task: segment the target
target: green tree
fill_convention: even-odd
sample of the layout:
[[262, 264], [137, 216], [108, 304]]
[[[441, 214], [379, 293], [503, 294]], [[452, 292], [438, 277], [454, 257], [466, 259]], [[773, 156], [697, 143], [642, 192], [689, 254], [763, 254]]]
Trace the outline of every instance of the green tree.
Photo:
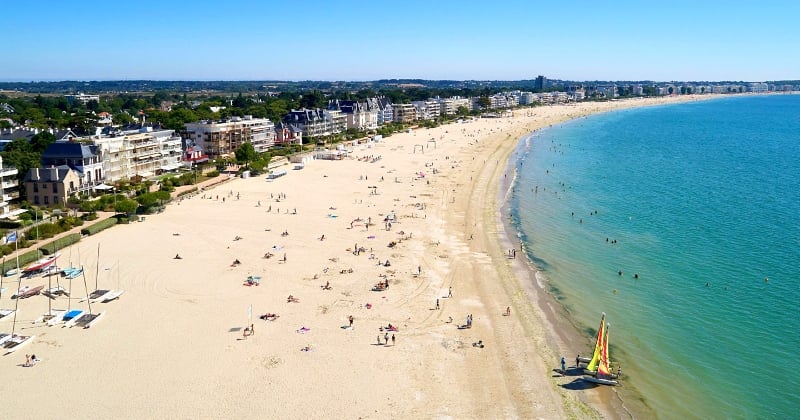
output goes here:
[[323, 107], [325, 104], [325, 97], [320, 91], [316, 89], [309, 93], [303, 94], [300, 100], [300, 106], [306, 108], [310, 108], [310, 109]]
[[30, 151], [41, 154], [49, 147], [49, 145], [55, 142], [55, 136], [51, 133], [47, 131], [44, 131], [35, 135], [31, 138], [30, 147]]
[[138, 209], [139, 205], [137, 201], [127, 198], [117, 201], [114, 207], [114, 210], [119, 213], [132, 214]]
[[487, 109], [487, 108], [491, 107], [491, 101], [488, 96], [483, 96], [479, 97], [478, 102], [481, 108]]
[[257, 159], [257, 153], [254, 147], [251, 143], [248, 142], [243, 144], [235, 150], [235, 156], [238, 163], [244, 163], [246, 168], [249, 168], [249, 163]]

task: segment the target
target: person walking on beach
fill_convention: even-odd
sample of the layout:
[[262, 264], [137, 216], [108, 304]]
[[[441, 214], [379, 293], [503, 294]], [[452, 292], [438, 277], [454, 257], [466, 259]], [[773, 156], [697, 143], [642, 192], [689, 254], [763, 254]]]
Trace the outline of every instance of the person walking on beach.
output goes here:
[[388, 345], [389, 341], [389, 335], [387, 331], [384, 336], [385, 345]]
[[453, 294], [452, 296], [452, 287], [449, 287], [449, 289], [448, 298], [452, 298]]
[[439, 299], [436, 299], [436, 304], [435, 309], [438, 310], [440, 309]]
[[353, 316], [351, 314], [348, 318], [350, 328], [352, 328], [354, 320]]
[[[395, 343], [395, 339], [396, 341], [395, 334], [392, 334], [391, 341], [392, 339], [392, 344], [394, 347]], [[621, 373], [621, 370], [620, 371]]]
[[378, 345], [382, 344], [381, 341], [381, 337], [379, 333], [377, 336], [377, 343]]
[[561, 373], [564, 374], [566, 373], [566, 365], [565, 358], [563, 355], [561, 358]]

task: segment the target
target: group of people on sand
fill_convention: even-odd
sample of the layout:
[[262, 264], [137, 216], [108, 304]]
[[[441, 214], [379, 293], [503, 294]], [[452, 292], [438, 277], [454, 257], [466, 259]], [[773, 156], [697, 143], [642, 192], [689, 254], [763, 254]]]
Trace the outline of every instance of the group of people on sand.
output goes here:
[[287, 303], [300, 303], [299, 298], [297, 298], [290, 294], [287, 298]]

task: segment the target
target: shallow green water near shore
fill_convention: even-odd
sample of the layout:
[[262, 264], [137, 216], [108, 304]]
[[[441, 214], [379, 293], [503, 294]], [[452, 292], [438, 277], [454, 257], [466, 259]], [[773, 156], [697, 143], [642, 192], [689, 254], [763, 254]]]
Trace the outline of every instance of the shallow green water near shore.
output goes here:
[[[606, 311], [611, 329], [612, 362], [621, 364], [625, 373], [624, 385], [635, 388], [660, 418], [781, 418], [793, 416], [800, 407], [800, 377], [793, 370], [793, 357], [800, 347], [800, 123], [800, 95], [739, 97], [621, 111], [581, 119], [532, 134], [518, 153], [518, 177], [509, 203], [514, 224], [528, 251], [578, 324], [595, 329], [601, 313]], [[574, 353], [588, 353], [588, 347]]]

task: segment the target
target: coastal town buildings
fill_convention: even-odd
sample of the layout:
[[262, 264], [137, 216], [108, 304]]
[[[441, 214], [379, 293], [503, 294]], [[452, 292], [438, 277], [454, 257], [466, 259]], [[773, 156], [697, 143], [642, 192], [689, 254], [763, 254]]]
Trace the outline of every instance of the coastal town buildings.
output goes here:
[[248, 114], [243, 117], [234, 117], [221, 121], [203, 121], [185, 124], [184, 137], [201, 146], [211, 158], [231, 156], [235, 150], [245, 143], [252, 143], [257, 153], [263, 153], [275, 144], [275, 135], [274, 124], [267, 118], [254, 118]]

